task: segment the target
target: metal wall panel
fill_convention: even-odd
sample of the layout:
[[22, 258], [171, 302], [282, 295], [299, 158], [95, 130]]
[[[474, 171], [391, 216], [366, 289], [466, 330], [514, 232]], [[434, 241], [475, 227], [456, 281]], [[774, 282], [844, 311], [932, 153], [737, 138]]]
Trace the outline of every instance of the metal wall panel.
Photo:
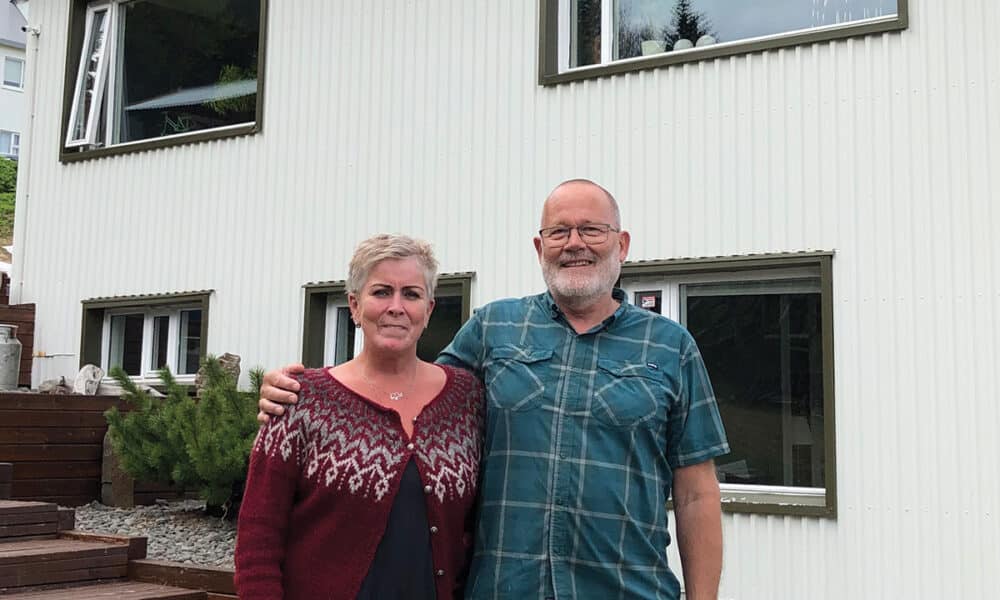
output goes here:
[[435, 0], [271, 3], [264, 128], [260, 135], [67, 164], [58, 161], [67, 1], [34, 0], [31, 24], [40, 26], [29, 179], [19, 196], [14, 300], [37, 303], [36, 350], [70, 356], [36, 360], [35, 380], [76, 372], [82, 298], [212, 288], [209, 351], [239, 353], [247, 366], [282, 364], [300, 357], [303, 283], [343, 278], [355, 242], [377, 231], [404, 231], [433, 240], [444, 271], [474, 271], [473, 303], [540, 290], [542, 283], [531, 242], [543, 196], [558, 181], [579, 175], [595, 179], [616, 192], [633, 238], [631, 260], [819, 249], [835, 250], [834, 269], [839, 511], [837, 520], [727, 514], [723, 597], [745, 599], [994, 598], [1000, 589], [1000, 482], [996, 466], [1000, 409], [994, 382], [1000, 335], [1000, 209], [995, 207], [1000, 159], [1000, 5], [990, 0], [909, 0], [911, 26], [904, 31], [732, 57], [544, 88], [536, 84], [537, 7], [535, 1]]

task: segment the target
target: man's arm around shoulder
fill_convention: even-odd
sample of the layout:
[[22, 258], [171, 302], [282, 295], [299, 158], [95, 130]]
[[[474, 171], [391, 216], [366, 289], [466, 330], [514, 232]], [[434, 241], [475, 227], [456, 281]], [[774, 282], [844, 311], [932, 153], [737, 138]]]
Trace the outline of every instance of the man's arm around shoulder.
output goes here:
[[686, 600], [717, 600], [721, 573], [722, 555], [721, 496], [713, 461], [709, 460], [698, 464], [678, 468], [674, 471], [673, 498], [678, 545], [682, 566]]

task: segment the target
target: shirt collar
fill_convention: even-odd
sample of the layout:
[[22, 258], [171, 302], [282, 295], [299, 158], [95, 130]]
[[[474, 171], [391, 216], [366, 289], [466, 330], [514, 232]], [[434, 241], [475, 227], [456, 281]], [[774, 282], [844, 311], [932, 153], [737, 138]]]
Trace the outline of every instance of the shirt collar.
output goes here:
[[[616, 287], [612, 289], [612, 297], [620, 303], [615, 312], [594, 329], [597, 329], [608, 326], [616, 319], [623, 314], [628, 303], [627, 296], [624, 290]], [[549, 308], [550, 317], [555, 320], [561, 318], [565, 321], [563, 313], [554, 300], [550, 291], [547, 290], [543, 295], [543, 301]]]

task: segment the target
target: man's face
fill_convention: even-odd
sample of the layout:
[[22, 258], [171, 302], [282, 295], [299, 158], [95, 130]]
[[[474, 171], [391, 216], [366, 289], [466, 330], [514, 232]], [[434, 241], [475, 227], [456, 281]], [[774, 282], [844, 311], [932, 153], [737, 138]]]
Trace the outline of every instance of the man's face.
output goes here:
[[[606, 239], [598, 243], [586, 243], [574, 228], [566, 241], [554, 245], [539, 237], [534, 240], [545, 282], [555, 298], [575, 301], [591, 299], [596, 300], [608, 296], [619, 276], [621, 263], [626, 259], [629, 243], [629, 233], [609, 231]], [[611, 225], [615, 230], [621, 228], [609, 200], [601, 189], [589, 184], [575, 182], [562, 185], [551, 194], [543, 209], [541, 228], [557, 227], [576, 227], [587, 224]]]

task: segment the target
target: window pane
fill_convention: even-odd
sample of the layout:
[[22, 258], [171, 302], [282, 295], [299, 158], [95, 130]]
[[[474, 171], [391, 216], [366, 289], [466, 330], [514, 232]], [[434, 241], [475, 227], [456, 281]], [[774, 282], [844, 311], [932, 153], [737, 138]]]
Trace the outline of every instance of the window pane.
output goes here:
[[341, 364], [353, 358], [356, 335], [356, 329], [350, 315], [350, 308], [341, 306], [337, 308], [337, 322], [336, 324], [337, 338], [335, 346], [335, 356], [334, 365]]
[[698, 344], [711, 378], [732, 450], [718, 465], [720, 481], [730, 483], [812, 487], [824, 487], [824, 435], [821, 310], [819, 293], [759, 293], [760, 284], [755, 284], [757, 292], [687, 296], [687, 325]]
[[169, 316], [158, 316], [153, 318], [153, 327], [152, 354], [150, 363], [152, 369], [158, 370], [167, 365], [168, 354], [169, 350], [168, 346], [169, 324]]
[[115, 121], [118, 142], [126, 142], [255, 121], [256, 112], [257, 62], [260, 0], [205, 0], [169, 3], [138, 0], [123, 5], [120, 13], [121, 43], [115, 75]]
[[571, 18], [570, 67], [576, 67], [600, 63], [601, 53], [601, 0], [571, 0], [572, 8]]
[[462, 296], [436, 296], [435, 305], [428, 327], [423, 333], [418, 343], [417, 352], [419, 358], [426, 361], [433, 361], [437, 356], [449, 343], [462, 325]]
[[111, 323], [109, 358], [109, 367], [120, 366], [129, 375], [137, 376], [141, 374], [141, 363], [143, 336], [144, 314], [129, 314], [112, 316]]
[[753, 2], [734, 2], [730, 0], [618, 0], [615, 21], [616, 44], [614, 59], [622, 59], [720, 42], [728, 42], [846, 23], [871, 18], [897, 15], [897, 0], [760, 0]]
[[70, 139], [77, 140], [86, 138], [88, 119], [91, 113], [93, 97], [98, 93], [97, 87], [102, 63], [101, 59], [105, 47], [108, 9], [94, 11], [88, 45], [84, 50], [82, 56], [85, 63], [85, 69], [82, 73], [82, 80], [79, 84], [78, 95], [74, 102], [75, 118], [71, 125]]
[[6, 85], [20, 88], [23, 84], [23, 71], [24, 65], [23, 61], [9, 57], [5, 57], [4, 63], [3, 84]]
[[200, 365], [202, 310], [182, 310], [180, 314], [179, 334], [178, 366], [177, 370], [178, 374], [196, 374]]

